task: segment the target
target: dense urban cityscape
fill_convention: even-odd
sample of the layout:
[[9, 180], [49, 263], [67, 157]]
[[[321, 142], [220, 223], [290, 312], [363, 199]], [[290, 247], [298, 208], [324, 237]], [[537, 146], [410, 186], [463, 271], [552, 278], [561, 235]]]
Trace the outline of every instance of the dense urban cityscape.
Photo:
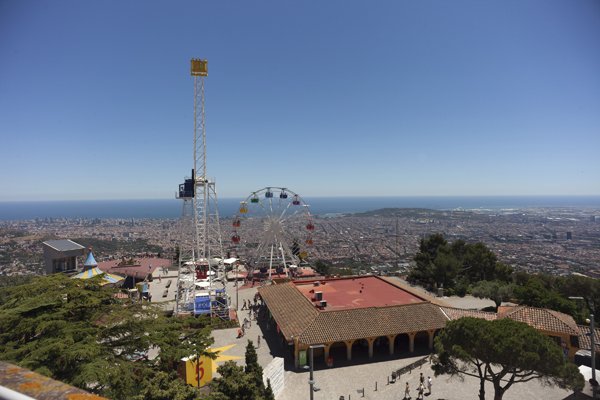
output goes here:
[[[402, 273], [411, 263], [418, 249], [420, 239], [433, 233], [442, 233], [451, 241], [462, 239], [468, 242], [483, 242], [498, 255], [499, 260], [518, 269], [532, 273], [541, 272], [557, 275], [577, 273], [592, 277], [600, 277], [600, 266], [596, 263], [600, 256], [600, 210], [591, 208], [529, 208], [517, 210], [461, 210], [443, 211], [419, 209], [387, 209], [355, 214], [333, 214], [314, 217], [315, 229], [312, 246], [307, 247], [310, 262], [320, 261], [331, 263], [340, 271], [357, 272], [371, 268], [392, 273]], [[112, 251], [102, 251], [102, 247], [95, 249], [100, 260], [149, 253], [173, 258], [179, 238], [179, 221], [175, 219], [73, 219], [45, 218], [41, 219], [0, 222], [0, 275], [18, 275], [42, 272], [42, 241], [55, 238], [75, 238], [88, 245], [107, 243]], [[222, 220], [224, 246], [228, 254], [244, 257], [243, 250], [231, 243], [228, 230], [231, 225], [231, 217]], [[259, 220], [249, 220], [241, 231], [242, 237], [250, 237], [262, 228], [258, 226]]]

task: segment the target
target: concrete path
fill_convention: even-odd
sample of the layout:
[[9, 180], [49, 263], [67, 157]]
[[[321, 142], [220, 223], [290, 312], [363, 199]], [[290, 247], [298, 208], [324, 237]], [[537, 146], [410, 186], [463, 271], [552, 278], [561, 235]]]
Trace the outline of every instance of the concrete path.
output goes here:
[[[462, 382], [456, 378], [450, 379], [446, 376], [434, 377], [428, 363], [402, 376], [394, 383], [387, 384], [392, 371], [417, 361], [421, 357], [414, 357], [390, 361], [365, 364], [348, 367], [317, 370], [314, 374], [316, 385], [320, 390], [314, 393], [314, 399], [338, 400], [343, 395], [345, 400], [360, 399], [394, 400], [403, 399], [406, 382], [408, 382], [412, 399], [416, 399], [420, 373], [426, 378], [431, 375], [433, 381], [432, 394], [424, 397], [425, 399], [450, 400], [478, 399], [479, 379], [467, 377]], [[537, 382], [532, 382], [517, 384], [510, 388], [504, 396], [504, 400], [561, 400], [573, 393], [559, 388], [544, 387]], [[309, 399], [308, 372], [299, 372], [285, 371], [285, 388], [278, 400]], [[486, 399], [493, 399], [494, 392], [491, 384], [486, 384]], [[364, 398], [362, 393], [364, 387]]]
[[[245, 353], [248, 340], [252, 341], [256, 349], [259, 363], [263, 368], [271, 362], [274, 356], [270, 348], [278, 346], [270, 340], [269, 334], [266, 338], [263, 329], [267, 331], [263, 323], [258, 324], [257, 320], [251, 319], [247, 310], [241, 310], [244, 299], [247, 303], [252, 301], [257, 291], [257, 287], [239, 289], [236, 297], [236, 288], [233, 283], [227, 282], [227, 290], [231, 297], [232, 308], [236, 307], [236, 298], [239, 299], [238, 319], [241, 326], [245, 317], [250, 320], [250, 327], [245, 330], [245, 335], [241, 338], [237, 338], [238, 328], [212, 331], [215, 342], [212, 348], [226, 348], [217, 360], [217, 366], [228, 360], [232, 359], [240, 365], [245, 365]], [[258, 337], [260, 337], [260, 346], [258, 346]]]

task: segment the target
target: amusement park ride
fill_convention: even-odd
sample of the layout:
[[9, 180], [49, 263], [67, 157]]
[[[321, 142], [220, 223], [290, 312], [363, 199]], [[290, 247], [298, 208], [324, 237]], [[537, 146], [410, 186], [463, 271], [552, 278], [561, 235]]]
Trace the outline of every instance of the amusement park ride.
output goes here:
[[[296, 268], [306, 262], [307, 254], [306, 248], [313, 245], [313, 233], [315, 228], [310, 212], [309, 207], [299, 195], [288, 188], [276, 187], [266, 187], [250, 194], [240, 205], [238, 213], [232, 220], [233, 231], [231, 239], [238, 249], [238, 254], [244, 254], [247, 262], [248, 278], [256, 280], [271, 279], [274, 273], [280, 276], [294, 277]], [[247, 225], [256, 228], [251, 230], [243, 230]]]
[[[229, 320], [229, 297], [225, 290], [225, 285], [217, 284], [217, 279], [225, 280], [224, 256], [219, 219], [215, 182], [207, 177], [206, 150], [204, 79], [208, 75], [207, 60], [191, 59], [191, 74], [194, 80], [194, 122], [193, 167], [191, 176], [181, 184], [175, 197], [183, 201], [180, 229], [176, 302], [174, 313], [178, 315], [194, 314], [207, 314]], [[306, 262], [307, 254], [305, 249], [313, 244], [313, 232], [315, 228], [308, 206], [297, 193], [282, 187], [267, 187], [251, 193], [240, 205], [239, 212], [232, 221], [233, 231], [231, 240], [239, 255], [243, 253], [246, 257], [248, 276], [251, 280], [271, 279], [274, 273], [280, 276], [294, 277], [298, 267]]]
[[180, 184], [176, 198], [183, 200], [182, 214], [180, 222], [180, 237], [178, 267], [179, 272], [176, 297], [175, 314], [208, 314], [226, 319], [229, 318], [229, 300], [224, 288], [218, 290], [215, 286], [217, 276], [223, 279], [223, 251], [219, 219], [215, 182], [207, 177], [206, 160], [206, 148], [204, 78], [208, 75], [207, 60], [191, 59], [191, 74], [194, 80], [194, 126], [193, 163], [192, 176]]

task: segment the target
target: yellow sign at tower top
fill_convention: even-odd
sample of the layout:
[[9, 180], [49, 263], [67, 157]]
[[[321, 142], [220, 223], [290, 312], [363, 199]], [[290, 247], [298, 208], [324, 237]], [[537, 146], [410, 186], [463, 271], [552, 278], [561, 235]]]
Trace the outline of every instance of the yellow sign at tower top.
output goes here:
[[208, 73], [207, 60], [196, 59], [192, 59], [191, 62], [191, 75], [194, 76], [208, 76]]

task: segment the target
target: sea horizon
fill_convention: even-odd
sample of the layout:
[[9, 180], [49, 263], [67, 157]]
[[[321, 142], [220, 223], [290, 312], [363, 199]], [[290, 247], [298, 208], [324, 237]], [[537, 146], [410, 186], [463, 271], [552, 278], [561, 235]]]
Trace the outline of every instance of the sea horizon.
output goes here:
[[[600, 195], [572, 196], [565, 195], [543, 196], [510, 196], [347, 196], [305, 197], [304, 201], [308, 204], [313, 215], [360, 213], [385, 208], [421, 208], [437, 210], [463, 209], [467, 210], [502, 209], [547, 208], [600, 208]], [[68, 219], [81, 218], [139, 218], [178, 218], [181, 214], [181, 200], [173, 199], [129, 199], [127, 200], [58, 200], [36, 201], [0, 201], [0, 220], [26, 220], [40, 218], [64, 218]], [[219, 198], [219, 216], [225, 218], [236, 215], [240, 201], [245, 199], [229, 197]]]

